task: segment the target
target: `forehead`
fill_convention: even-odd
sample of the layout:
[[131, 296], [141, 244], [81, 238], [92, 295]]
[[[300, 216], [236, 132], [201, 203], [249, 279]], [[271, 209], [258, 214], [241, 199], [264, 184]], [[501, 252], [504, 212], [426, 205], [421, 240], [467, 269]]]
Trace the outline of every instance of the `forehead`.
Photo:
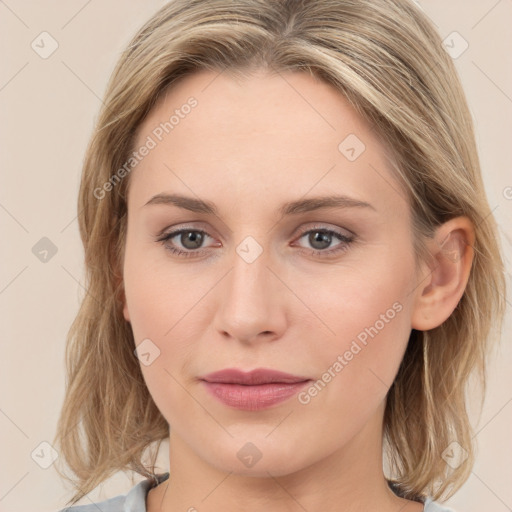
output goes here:
[[[262, 139], [277, 136], [294, 140], [298, 137], [310, 139], [317, 144], [329, 146], [348, 129], [363, 139], [376, 138], [369, 125], [357, 113], [341, 93], [332, 86], [311, 75], [301, 72], [271, 74], [260, 69], [243, 78], [225, 71], [221, 72], [202, 70], [182, 78], [162, 95], [138, 130], [137, 143], [142, 143], [145, 136], [155, 130], [161, 123], [172, 122], [165, 135], [172, 134], [175, 143], [183, 143], [192, 129], [198, 138], [194, 143], [204, 145], [212, 138], [219, 139], [227, 135], [232, 139], [241, 140], [249, 146], [248, 134], [259, 135]], [[192, 97], [198, 104], [191, 109], [186, 105]]]
[[310, 192], [316, 195], [334, 191], [367, 200], [371, 197], [383, 206], [386, 201], [396, 202], [405, 198], [390, 168], [390, 154], [370, 125], [359, 115], [344, 96], [332, 86], [308, 74], [295, 72], [272, 74], [261, 71], [242, 79], [224, 72], [200, 71], [183, 78], [162, 96], [139, 128], [135, 148], [141, 147], [151, 139], [155, 145], [137, 165], [130, 178], [138, 204], [153, 194], [177, 189], [209, 199], [227, 199], [225, 192], [228, 187], [236, 196], [266, 198], [267, 203], [288, 194], [292, 199]]

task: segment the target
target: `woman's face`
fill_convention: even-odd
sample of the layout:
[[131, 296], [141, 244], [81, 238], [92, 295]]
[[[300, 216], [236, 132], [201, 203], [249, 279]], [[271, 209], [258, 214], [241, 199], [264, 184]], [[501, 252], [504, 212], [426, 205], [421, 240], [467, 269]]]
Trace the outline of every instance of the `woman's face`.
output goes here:
[[[410, 207], [393, 175], [384, 149], [373, 131], [334, 88], [305, 74], [291, 73], [273, 76], [260, 73], [240, 82], [224, 74], [202, 71], [180, 81], [154, 108], [139, 129], [136, 147], [140, 161], [130, 175], [127, 238], [124, 265], [125, 317], [131, 324], [144, 377], [155, 403], [171, 427], [171, 440], [220, 470], [253, 475], [285, 475], [355, 446], [364, 449], [369, 438], [380, 441], [385, 397], [399, 367], [413, 324], [412, 318], [421, 289], [421, 276], [416, 273]], [[207, 377], [225, 368], [248, 372], [257, 369], [275, 370], [294, 376], [289, 379], [263, 372], [244, 382], [236, 372]]]

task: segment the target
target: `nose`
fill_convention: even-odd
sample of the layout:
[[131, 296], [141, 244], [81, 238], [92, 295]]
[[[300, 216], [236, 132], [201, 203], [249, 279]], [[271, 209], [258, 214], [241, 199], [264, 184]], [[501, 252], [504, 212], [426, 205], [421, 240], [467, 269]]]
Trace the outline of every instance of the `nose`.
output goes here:
[[224, 338], [235, 340], [247, 344], [265, 340], [272, 341], [281, 337], [286, 328], [286, 290], [282, 283], [275, 275], [275, 270], [269, 268], [269, 261], [264, 251], [256, 260], [249, 263], [237, 254], [234, 255], [231, 271], [227, 274], [218, 290], [219, 297], [218, 306], [215, 317], [215, 328]]

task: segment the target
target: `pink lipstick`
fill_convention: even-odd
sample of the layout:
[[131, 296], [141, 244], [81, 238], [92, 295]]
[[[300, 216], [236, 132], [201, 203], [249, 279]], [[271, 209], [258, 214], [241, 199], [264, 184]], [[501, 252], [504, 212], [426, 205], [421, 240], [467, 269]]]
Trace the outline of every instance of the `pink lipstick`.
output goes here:
[[226, 369], [206, 375], [200, 378], [209, 392], [221, 402], [227, 405], [241, 410], [254, 411], [267, 408], [286, 400], [294, 395], [311, 380], [307, 377], [297, 376], [278, 371], [263, 368], [246, 372], [236, 369]]

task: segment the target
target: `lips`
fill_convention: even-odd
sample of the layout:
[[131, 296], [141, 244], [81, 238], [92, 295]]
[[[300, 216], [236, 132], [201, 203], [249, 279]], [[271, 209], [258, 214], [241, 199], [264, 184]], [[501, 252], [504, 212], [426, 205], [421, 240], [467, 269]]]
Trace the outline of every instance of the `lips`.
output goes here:
[[258, 369], [246, 372], [236, 369], [226, 369], [217, 372], [211, 373], [200, 378], [209, 393], [225, 405], [234, 408], [249, 411], [255, 411], [271, 407], [285, 401], [294, 395], [311, 381], [308, 377], [298, 376], [274, 370], [264, 369]]

